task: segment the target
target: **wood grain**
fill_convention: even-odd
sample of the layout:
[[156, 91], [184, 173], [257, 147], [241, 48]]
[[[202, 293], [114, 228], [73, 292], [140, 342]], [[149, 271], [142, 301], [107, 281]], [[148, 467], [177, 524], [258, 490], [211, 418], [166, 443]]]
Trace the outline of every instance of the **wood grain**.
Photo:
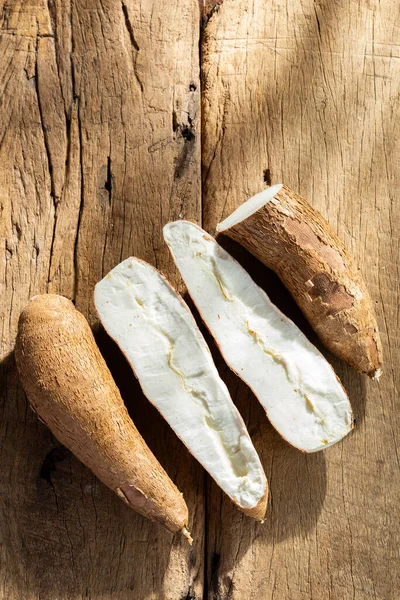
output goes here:
[[[131, 599], [212, 600], [396, 600], [400, 596], [398, 507], [400, 502], [398, 447], [400, 413], [396, 406], [399, 388], [399, 204], [396, 194], [399, 158], [400, 11], [396, 1], [231, 0], [203, 2], [206, 15], [202, 23], [202, 147], [203, 203], [201, 207], [200, 158], [199, 12], [196, 0], [0, 0], [0, 197], [1, 285], [0, 558], [0, 598], [7, 600]], [[358, 421], [353, 434], [327, 452], [304, 456], [284, 443], [272, 429], [253, 396], [224, 365], [214, 349], [219, 368], [247, 422], [269, 478], [272, 497], [266, 524], [258, 525], [238, 512], [207, 479], [205, 517], [203, 473], [143, 396], [127, 364], [101, 329], [96, 337], [140, 432], [187, 499], [195, 545], [192, 551], [158, 527], [135, 515], [53, 439], [29, 409], [17, 377], [12, 353], [19, 313], [31, 295], [48, 291], [61, 293], [72, 299], [96, 328], [91, 296], [94, 283], [118, 261], [134, 253], [162, 269], [179, 284], [160, 235], [162, 224], [183, 214], [213, 231], [217, 222], [271, 180], [286, 182], [320, 210], [349, 248], [362, 272], [375, 303], [384, 346], [386, 368], [379, 384], [370, 382], [327, 354], [349, 392]], [[274, 300], [317, 342], [278, 279], [232, 242], [224, 242]]]
[[0, 443], [2, 474], [0, 481], [0, 597], [8, 600], [165, 598], [171, 600], [201, 596], [203, 575], [203, 473], [155, 410], [145, 401], [131, 372], [114, 346], [99, 332], [97, 337], [139, 431], [187, 499], [195, 539], [194, 548], [133, 512], [53, 439], [29, 409], [16, 375], [12, 353], [19, 313], [31, 295], [48, 291], [64, 294], [95, 324], [92, 297], [94, 283], [122, 259], [134, 253], [174, 275], [161, 235], [162, 224], [181, 215], [194, 219], [200, 219], [200, 95], [198, 50], [199, 30], [198, 7], [190, 0], [167, 2], [123, 0], [10, 0], [0, 3], [0, 199], [2, 214], [1, 310], [2, 376]]
[[[254, 524], [234, 512], [213, 484], [209, 489], [207, 543], [209, 599], [341, 600], [392, 599], [400, 597], [398, 508], [400, 493], [398, 451], [400, 427], [397, 403], [399, 383], [398, 286], [400, 205], [394, 191], [399, 159], [399, 116], [400, 52], [398, 43], [399, 7], [392, 2], [332, 2], [304, 0], [240, 1], [227, 0], [210, 12], [204, 27], [202, 49], [203, 211], [205, 228], [213, 232], [217, 223], [267, 183], [286, 182], [321, 211], [352, 252], [376, 304], [387, 364], [380, 384], [369, 381], [326, 353], [351, 396], [357, 419], [355, 432], [323, 454], [303, 456], [287, 447], [270, 428], [251, 394], [231, 375], [226, 375], [260, 452], [271, 487], [270, 514], [264, 526]], [[226, 242], [276, 302], [310, 333], [276, 277], [238, 247]]]

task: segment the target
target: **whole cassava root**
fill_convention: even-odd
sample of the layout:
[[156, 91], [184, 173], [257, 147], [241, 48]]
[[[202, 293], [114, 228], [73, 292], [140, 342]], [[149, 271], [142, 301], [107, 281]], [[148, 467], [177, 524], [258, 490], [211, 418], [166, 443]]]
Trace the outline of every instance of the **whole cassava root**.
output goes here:
[[144, 516], [161, 523], [172, 532], [181, 531], [190, 541], [190, 535], [186, 528], [188, 521], [188, 509], [181, 494], [148, 448], [129, 416], [118, 389], [96, 344], [87, 321], [67, 298], [51, 294], [33, 297], [20, 316], [15, 352], [17, 365], [22, 383], [33, 409], [61, 443], [70, 449], [104, 483], [113, 490], [129, 505]]
[[273, 187], [278, 191], [255, 211], [249, 213], [243, 206], [235, 213], [240, 217], [239, 211], [243, 212], [244, 218], [238, 220], [234, 213], [216, 228], [238, 242], [278, 275], [293, 296], [326, 347], [357, 370], [375, 378], [380, 377], [382, 365], [382, 348], [372, 301], [361, 276], [344, 245], [324, 218], [304, 199], [295, 193], [287, 185]]

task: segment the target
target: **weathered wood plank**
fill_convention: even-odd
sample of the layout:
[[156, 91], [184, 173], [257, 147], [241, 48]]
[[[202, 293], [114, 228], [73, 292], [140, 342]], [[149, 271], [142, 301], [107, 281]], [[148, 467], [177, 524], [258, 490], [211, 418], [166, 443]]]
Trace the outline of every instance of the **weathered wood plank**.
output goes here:
[[[28, 409], [16, 375], [12, 352], [19, 312], [31, 295], [49, 290], [70, 296], [96, 327], [90, 295], [95, 282], [120, 259], [135, 253], [171, 274], [175, 273], [161, 240], [161, 224], [180, 215], [200, 221], [199, 150], [198, 12], [196, 2], [31, 0], [0, 1], [0, 190], [2, 259], [0, 281], [2, 294], [1, 359], [0, 597], [9, 599], [130, 598], [201, 598], [203, 590], [203, 473], [141, 394], [135, 379], [101, 330], [97, 337], [137, 424], [164, 466], [186, 495], [197, 543], [192, 551], [125, 507], [49, 435]], [[398, 323], [399, 206], [393, 194], [399, 154], [398, 116], [399, 49], [395, 26], [399, 24], [398, 7], [391, 2], [313, 3], [307, 0], [238, 3], [226, 0], [206, 24], [203, 37], [203, 146], [204, 226], [212, 231], [217, 221], [269, 180], [284, 180], [312, 201], [336, 228], [356, 257], [375, 300], [386, 353], [386, 372], [377, 386], [330, 358], [350, 393], [358, 420], [354, 435], [323, 454], [304, 456], [287, 446], [273, 430], [250, 392], [216, 359], [245, 418], [271, 483], [270, 515], [263, 526], [251, 522], [238, 512], [212, 483], [208, 483], [207, 535], [204, 542], [209, 564], [204, 598], [338, 599], [395, 598], [400, 594], [397, 508], [400, 501], [397, 454], [399, 417], [395, 407], [400, 379], [396, 367], [399, 357]], [[274, 300], [312, 334], [276, 279], [244, 252], [229, 244]]]
[[[285, 182], [306, 197], [325, 215], [350, 248], [363, 273], [375, 301], [385, 348], [386, 369], [379, 385], [358, 375], [334, 358], [329, 357], [350, 394], [357, 418], [356, 430], [340, 444], [322, 454], [305, 456], [289, 448], [272, 430], [254, 398], [233, 375], [226, 375], [263, 459], [271, 487], [270, 513], [264, 526], [256, 525], [235, 511], [213, 484], [208, 491], [208, 574], [209, 598], [296, 600], [395, 598], [400, 597], [398, 508], [400, 497], [398, 450], [400, 426], [396, 405], [399, 387], [398, 290], [400, 204], [395, 198], [395, 178], [398, 173], [400, 111], [397, 92], [400, 84], [399, 9], [395, 2], [314, 2], [310, 0], [226, 1], [212, 13], [204, 29], [202, 46], [203, 198], [204, 227], [212, 231], [220, 219], [269, 182]], [[310, 333], [300, 315], [275, 277], [238, 247], [227, 243], [277, 302]]]
[[163, 223], [180, 215], [199, 220], [201, 213], [198, 24], [198, 6], [190, 0], [179, 2], [88, 0], [10, 0], [0, 3], [0, 200], [2, 213], [1, 310], [2, 379], [0, 441], [2, 473], [0, 480], [0, 596], [5, 599], [136, 598], [175, 599], [201, 596], [203, 573], [203, 474], [173, 433], [142, 396], [138, 385], [116, 349], [101, 331], [97, 336], [139, 429], [185, 496], [191, 513], [194, 548], [133, 513], [54, 440], [29, 409], [17, 379], [12, 353], [19, 312], [30, 296], [47, 291], [61, 293], [75, 300], [78, 308], [95, 324], [92, 300], [93, 284], [123, 258], [135, 254], [174, 274], [160, 233]]

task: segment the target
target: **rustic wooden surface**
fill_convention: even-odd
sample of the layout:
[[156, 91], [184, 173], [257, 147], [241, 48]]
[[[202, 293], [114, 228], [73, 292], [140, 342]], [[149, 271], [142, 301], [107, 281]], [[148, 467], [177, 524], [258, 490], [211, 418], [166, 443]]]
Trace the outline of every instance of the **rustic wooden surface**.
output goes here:
[[[395, 185], [400, 156], [400, 107], [398, 94], [400, 81], [399, 6], [393, 2], [283, 0], [238, 2], [226, 0], [210, 17], [203, 34], [203, 215], [205, 228], [212, 231], [218, 221], [251, 195], [262, 189], [264, 179], [277, 183], [283, 181], [310, 200], [331, 223], [357, 260], [375, 302], [383, 341], [386, 365], [379, 385], [359, 375], [327, 353], [349, 393], [357, 418], [355, 433], [322, 454], [303, 456], [285, 445], [267, 423], [253, 397], [233, 376], [228, 376], [240, 407], [248, 415], [250, 432], [259, 447], [271, 488], [270, 514], [264, 527], [246, 521], [230, 507], [214, 485], [208, 503], [207, 557], [212, 599], [337, 600], [400, 599], [399, 513], [400, 489], [398, 452], [400, 428], [398, 401], [399, 380], [399, 241], [400, 205]], [[254, 259], [242, 251], [240, 255], [262, 284], [280, 304], [287, 295], [266, 269], [256, 268]], [[298, 322], [303, 323], [293, 306], [287, 307]]]
[[[226, 0], [202, 24], [202, 202], [200, 175], [200, 104], [199, 15], [196, 0], [0, 0], [0, 126], [1, 286], [0, 559], [0, 597], [7, 600], [158, 599], [393, 600], [400, 597], [398, 436], [399, 340], [398, 286], [400, 204], [396, 196], [399, 157], [400, 85], [399, 8], [394, 0], [343, 1], [281, 0]], [[327, 452], [306, 456], [287, 446], [270, 427], [260, 407], [245, 386], [215, 357], [244, 417], [262, 459], [271, 487], [269, 515], [264, 525], [255, 524], [238, 512], [207, 478], [143, 396], [117, 350], [100, 330], [96, 336], [138, 427], [188, 502], [195, 541], [193, 549], [131, 511], [57, 443], [29, 409], [17, 378], [12, 352], [19, 312], [30, 296], [49, 290], [71, 297], [96, 328], [91, 297], [94, 283], [119, 260], [136, 253], [178, 281], [161, 238], [162, 224], [181, 215], [198, 221], [211, 231], [222, 217], [269, 181], [286, 181], [324, 214], [351, 250], [364, 275], [376, 305], [387, 365], [379, 385], [371, 382], [327, 354], [349, 392], [357, 418], [356, 431]], [[276, 302], [316, 340], [278, 280], [241, 249], [224, 240]]]
[[133, 253], [168, 271], [169, 255], [162, 242], [161, 223], [182, 215], [199, 220], [201, 213], [200, 166], [200, 98], [198, 53], [199, 23], [197, 6], [190, 0], [160, 1], [70, 0], [9, 1], [1, 7], [0, 78], [1, 118], [0, 197], [4, 213], [5, 243], [2, 254], [2, 336], [3, 364], [0, 439], [1, 460], [0, 495], [0, 597], [9, 600], [101, 599], [182, 598], [202, 595], [203, 575], [204, 475], [143, 395], [118, 351], [100, 334], [99, 340], [140, 432], [183, 493], [190, 509], [194, 547], [134, 513], [59, 445], [30, 410], [17, 380], [12, 352], [19, 313], [31, 294], [57, 291], [75, 300], [77, 306], [93, 323], [92, 286], [115, 264]]

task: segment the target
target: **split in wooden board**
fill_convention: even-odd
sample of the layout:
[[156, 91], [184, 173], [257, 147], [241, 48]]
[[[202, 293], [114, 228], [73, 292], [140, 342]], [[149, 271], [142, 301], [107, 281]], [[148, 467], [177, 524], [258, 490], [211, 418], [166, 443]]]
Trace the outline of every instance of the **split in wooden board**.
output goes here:
[[[224, 2], [206, 23], [202, 39], [202, 135], [203, 195], [200, 188], [200, 145], [199, 14], [195, 2], [85, 3], [64, 4], [57, 1], [42, 5], [12, 2], [3, 10], [1, 43], [3, 95], [0, 142], [0, 180], [6, 243], [2, 280], [5, 287], [2, 324], [5, 380], [0, 433], [3, 472], [0, 519], [4, 555], [0, 572], [0, 594], [7, 598], [83, 598], [87, 596], [152, 598], [223, 597], [256, 599], [266, 597], [319, 600], [325, 597], [388, 598], [396, 594], [399, 525], [397, 515], [399, 483], [395, 451], [400, 414], [395, 404], [398, 396], [398, 345], [391, 332], [398, 330], [398, 205], [392, 195], [397, 171], [399, 106], [395, 99], [400, 79], [393, 3], [339, 3]], [[26, 406], [12, 356], [19, 314], [31, 295], [48, 291], [74, 298], [78, 309], [95, 324], [92, 287], [119, 261], [134, 253], [168, 273], [179, 288], [161, 233], [162, 225], [181, 216], [200, 222], [208, 232], [259, 189], [268, 176], [275, 182], [286, 181], [324, 215], [345, 242], [360, 267], [375, 302], [388, 367], [378, 386], [331, 359], [349, 393], [358, 423], [350, 439], [322, 454], [303, 456], [275, 435], [247, 387], [221, 366], [223, 376], [245, 421], [271, 484], [272, 496], [278, 499], [262, 527], [241, 516], [214, 484], [207, 483], [207, 505], [205, 509], [203, 473], [139, 392], [138, 385], [101, 331], [96, 335], [140, 432], [184, 493], [191, 513], [196, 514], [193, 552], [124, 507], [68, 454], [64, 454]], [[300, 322], [301, 317], [276, 278], [226, 239], [224, 243], [279, 306]], [[116, 548], [116, 552], [98, 552], [99, 548]]]

